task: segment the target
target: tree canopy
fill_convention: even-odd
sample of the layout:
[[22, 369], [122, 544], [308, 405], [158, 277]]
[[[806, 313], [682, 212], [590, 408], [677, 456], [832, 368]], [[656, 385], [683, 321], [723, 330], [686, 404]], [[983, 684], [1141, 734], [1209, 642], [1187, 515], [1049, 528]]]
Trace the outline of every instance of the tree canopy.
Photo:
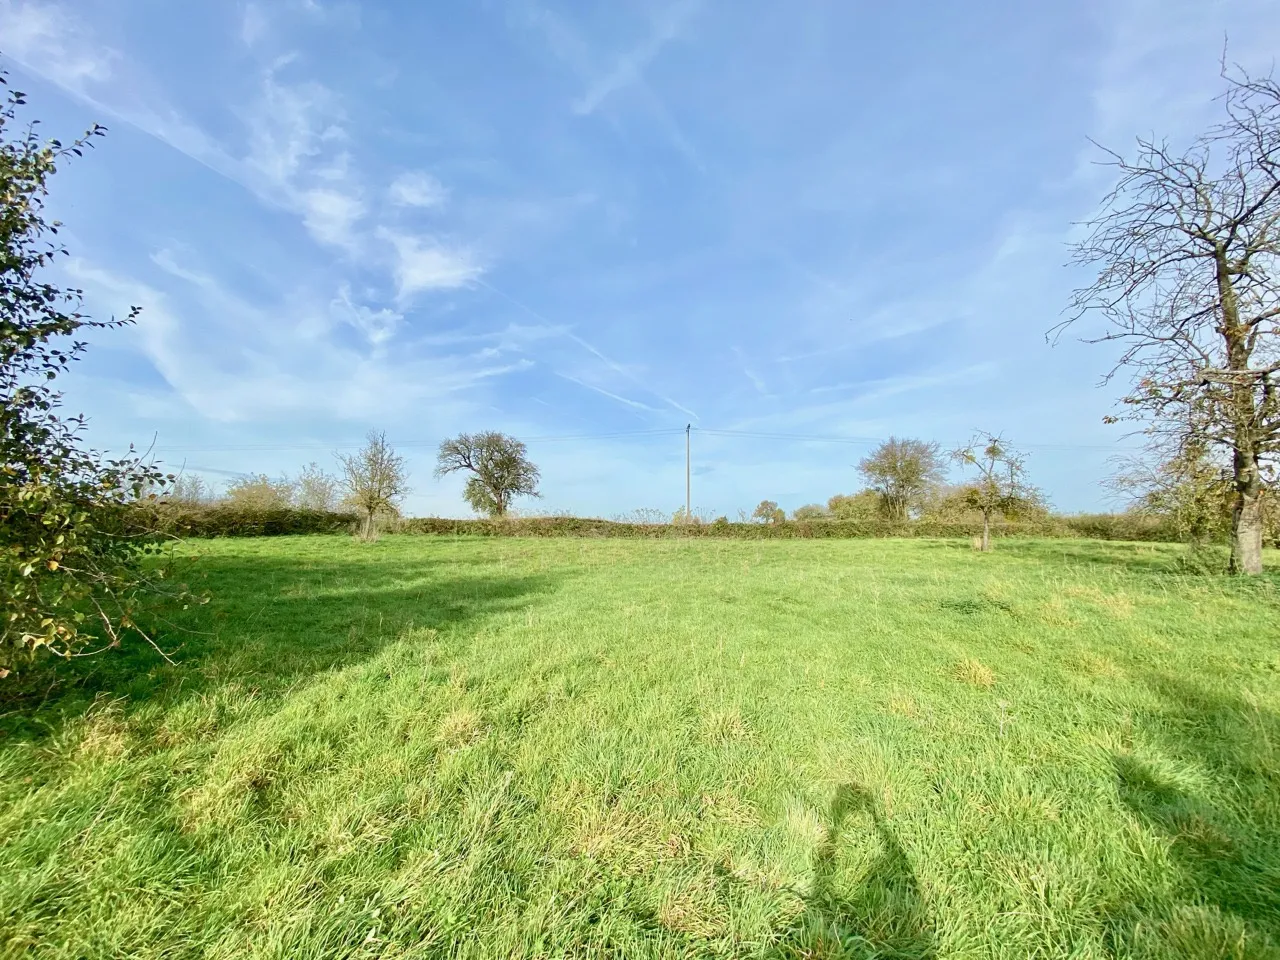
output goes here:
[[914, 508], [918, 508], [931, 487], [941, 483], [945, 477], [944, 463], [938, 444], [914, 439], [900, 439], [892, 436], [859, 463], [858, 469], [869, 485], [880, 497], [881, 508], [885, 516], [896, 521], [906, 521]]
[[539, 470], [528, 458], [526, 445], [517, 439], [498, 432], [488, 431], [473, 434], [463, 433], [440, 444], [435, 475], [441, 477], [460, 471], [470, 472], [464, 488], [463, 497], [475, 511], [493, 517], [505, 517], [513, 500], [519, 496], [538, 497]]

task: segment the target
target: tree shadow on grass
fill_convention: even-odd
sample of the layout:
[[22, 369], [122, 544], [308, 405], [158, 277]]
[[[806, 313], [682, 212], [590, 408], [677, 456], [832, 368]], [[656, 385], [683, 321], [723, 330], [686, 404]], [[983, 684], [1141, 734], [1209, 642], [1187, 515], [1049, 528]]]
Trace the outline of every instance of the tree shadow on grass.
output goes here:
[[[873, 797], [862, 786], [846, 784], [839, 786], [830, 808], [826, 834], [815, 858], [813, 883], [802, 912], [766, 955], [770, 958], [910, 958], [914, 960], [937, 957], [934, 929], [908, 856], [887, 824]], [[841, 845], [854, 831], [868, 828], [875, 834], [881, 851], [848, 893], [843, 890], [837, 861]]]
[[362, 662], [410, 631], [451, 630], [508, 611], [522, 610], [556, 590], [564, 577], [549, 574], [513, 575], [449, 564], [426, 564], [410, 569], [403, 565], [343, 559], [297, 562], [288, 557], [218, 556], [201, 558], [192, 568], [194, 587], [211, 595], [208, 605], [166, 612], [166, 623], [155, 636], [175, 662], [168, 665], [154, 649], [136, 637], [121, 649], [67, 662], [45, 662], [0, 685], [0, 750], [48, 737], [66, 720], [79, 715], [98, 697], [123, 698], [131, 703], [162, 702], [167, 706], [235, 683], [260, 696], [287, 689], [308, 676]]
[[1150, 681], [1163, 705], [1144, 720], [1137, 749], [1113, 756], [1120, 799], [1146, 829], [1163, 839], [1177, 875], [1150, 879], [1161, 895], [1136, 893], [1130, 902], [1118, 905], [1107, 919], [1108, 937], [1116, 956], [1247, 957], [1280, 957], [1280, 717], [1249, 698], [1160, 675]]

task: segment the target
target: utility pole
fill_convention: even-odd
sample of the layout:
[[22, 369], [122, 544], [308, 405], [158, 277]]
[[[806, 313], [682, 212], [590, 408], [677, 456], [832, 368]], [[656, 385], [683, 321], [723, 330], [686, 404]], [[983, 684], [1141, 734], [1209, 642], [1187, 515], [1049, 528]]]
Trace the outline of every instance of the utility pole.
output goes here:
[[690, 466], [691, 462], [690, 456], [691, 450], [690, 442], [691, 432], [691, 424], [687, 424], [686, 429], [686, 504], [685, 523], [691, 523], [691, 470]]

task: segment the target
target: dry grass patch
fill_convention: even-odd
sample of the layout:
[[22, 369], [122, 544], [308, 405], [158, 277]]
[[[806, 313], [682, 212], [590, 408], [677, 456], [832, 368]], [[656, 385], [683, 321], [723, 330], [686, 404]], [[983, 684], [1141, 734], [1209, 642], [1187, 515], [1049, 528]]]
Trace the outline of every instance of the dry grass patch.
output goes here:
[[994, 686], [996, 679], [994, 672], [988, 667], [976, 659], [970, 658], [964, 658], [953, 668], [952, 675], [955, 680], [975, 687], [988, 688]]
[[437, 741], [446, 747], [452, 749], [460, 748], [482, 739], [486, 731], [482, 716], [474, 710], [467, 708], [459, 708], [448, 713], [441, 719], [437, 733]]

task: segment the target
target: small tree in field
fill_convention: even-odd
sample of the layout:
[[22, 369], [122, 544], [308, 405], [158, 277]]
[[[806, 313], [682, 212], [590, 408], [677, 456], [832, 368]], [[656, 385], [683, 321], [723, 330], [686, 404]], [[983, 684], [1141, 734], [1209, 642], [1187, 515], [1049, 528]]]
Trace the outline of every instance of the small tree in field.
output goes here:
[[342, 470], [341, 483], [346, 493], [346, 499], [362, 516], [360, 534], [362, 539], [371, 541], [377, 538], [377, 523], [383, 517], [397, 515], [400, 502], [409, 490], [404, 460], [394, 450], [381, 432], [371, 431], [363, 448], [357, 454], [339, 454], [337, 458]]
[[858, 464], [859, 472], [879, 495], [884, 515], [893, 521], [902, 522], [908, 519], [913, 508], [918, 507], [930, 489], [942, 482], [945, 476], [944, 465], [938, 444], [916, 440], [891, 437]]
[[488, 431], [475, 434], [464, 433], [440, 444], [435, 475], [441, 477], [460, 471], [471, 472], [464, 489], [464, 498], [475, 511], [496, 518], [505, 517], [513, 500], [519, 496], [539, 497], [537, 486], [540, 476], [538, 469], [528, 458], [525, 443], [498, 432]]
[[752, 519], [760, 522], [773, 524], [783, 522], [785, 518], [785, 512], [780, 509], [776, 501], [762, 500], [752, 513]]
[[60, 395], [51, 384], [87, 346], [74, 338], [88, 328], [109, 329], [132, 323], [139, 310], [133, 308], [125, 320], [95, 321], [81, 314], [81, 292], [43, 282], [43, 272], [63, 249], [55, 240], [60, 224], [44, 220], [44, 199], [58, 163], [70, 155], [79, 156], [104, 129], [97, 126], [69, 146], [37, 138], [33, 124], [13, 137], [10, 130], [25, 96], [12, 90], [0, 108], [0, 679], [43, 651], [65, 658], [115, 646], [131, 631], [146, 637], [138, 621], [156, 594], [163, 569], [148, 575], [142, 557], [151, 549], [142, 502], [155, 499], [172, 480], [135, 456], [108, 460], [82, 446], [83, 418], [62, 416]]
[[968, 445], [953, 451], [952, 456], [959, 464], [976, 472], [976, 481], [964, 488], [966, 501], [981, 513], [983, 525], [980, 549], [985, 552], [990, 550], [990, 522], [993, 515], [1003, 515], [1019, 509], [1028, 501], [1036, 498], [1036, 491], [1026, 482], [1025, 459], [1010, 448], [1001, 437], [989, 434], [978, 434]]

